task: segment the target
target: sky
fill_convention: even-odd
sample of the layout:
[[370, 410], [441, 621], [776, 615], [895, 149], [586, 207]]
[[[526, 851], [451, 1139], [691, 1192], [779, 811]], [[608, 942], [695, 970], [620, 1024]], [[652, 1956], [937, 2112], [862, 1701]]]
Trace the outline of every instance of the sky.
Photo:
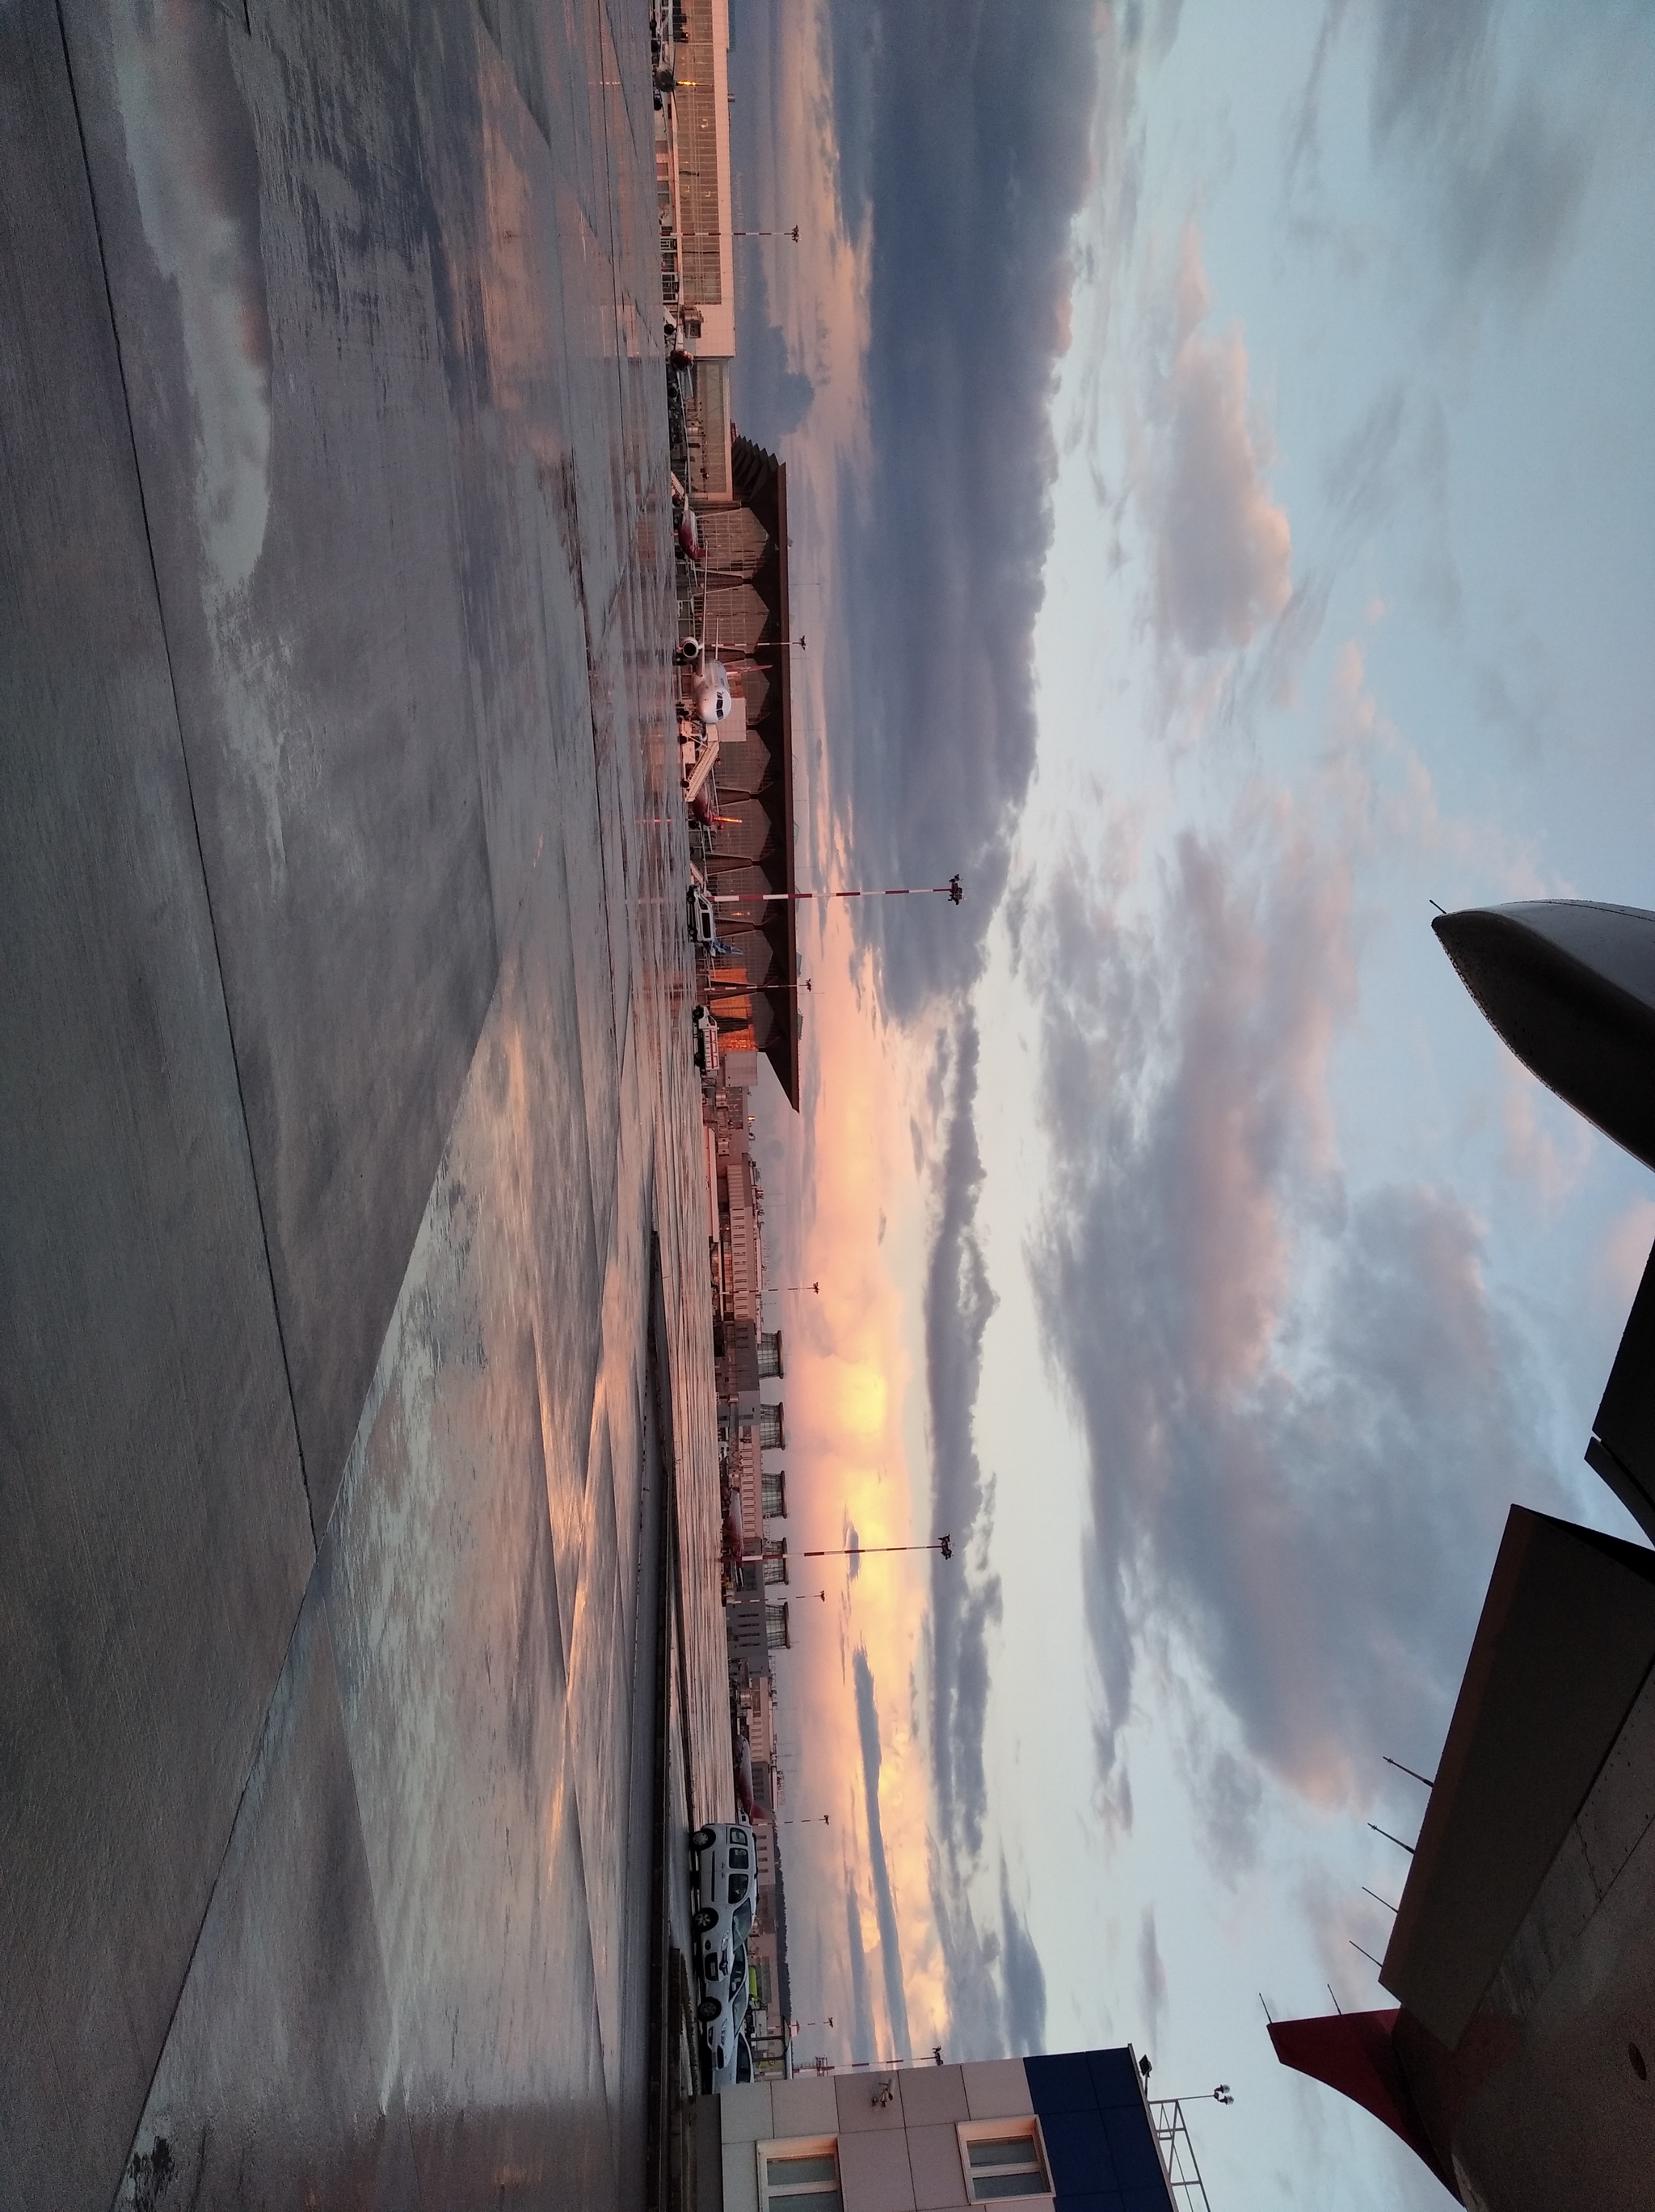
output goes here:
[[1263, 2020], [1387, 2002], [1359, 1947], [1381, 1954], [1407, 1861], [1367, 1823], [1413, 1839], [1422, 1796], [1384, 1757], [1432, 1772], [1510, 1504], [1635, 1533], [1580, 1456], [1655, 1224], [1650, 1177], [1530, 1079], [1482, 1023], [1429, 933], [1432, 908], [1574, 895], [1655, 906], [1654, 539], [1655, 24], [1640, 7], [1065, 5], [1059, 0], [730, 0], [737, 222], [801, 233], [742, 245], [734, 417], [789, 465], [803, 881], [965, 883], [967, 896], [807, 922], [803, 1113], [759, 1093], [772, 1317], [784, 1328], [792, 1547], [954, 1540], [955, 1554], [825, 1561], [793, 1576], [794, 1648], [779, 1661], [792, 1980], [804, 2057], [971, 2056], [1133, 2040], [1165, 2094], [1236, 2091], [1191, 2116], [1214, 2211], [1445, 2202], [1376, 2121], [1275, 2065]]

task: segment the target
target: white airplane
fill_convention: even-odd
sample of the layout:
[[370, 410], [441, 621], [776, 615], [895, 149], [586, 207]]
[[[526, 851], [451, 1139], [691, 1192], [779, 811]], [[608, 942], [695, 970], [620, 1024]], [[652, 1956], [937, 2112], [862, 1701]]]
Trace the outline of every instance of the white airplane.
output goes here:
[[728, 719], [733, 703], [726, 665], [697, 640], [687, 637], [681, 642], [677, 657], [680, 665], [691, 668], [691, 704], [694, 711], [709, 730]]

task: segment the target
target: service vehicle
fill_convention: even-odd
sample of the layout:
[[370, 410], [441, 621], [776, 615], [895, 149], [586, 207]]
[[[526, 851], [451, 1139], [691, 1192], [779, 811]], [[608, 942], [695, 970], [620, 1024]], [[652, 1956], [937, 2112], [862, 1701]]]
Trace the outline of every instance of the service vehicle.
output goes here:
[[709, 894], [699, 884], [691, 884], [687, 895], [687, 908], [690, 939], [699, 950], [709, 950], [714, 947], [717, 936], [717, 920], [715, 909]]

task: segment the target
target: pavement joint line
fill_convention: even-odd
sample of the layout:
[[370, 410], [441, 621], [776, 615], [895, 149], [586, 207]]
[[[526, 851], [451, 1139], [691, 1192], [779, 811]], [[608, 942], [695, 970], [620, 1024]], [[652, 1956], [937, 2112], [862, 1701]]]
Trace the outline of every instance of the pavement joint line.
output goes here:
[[269, 1231], [247, 1112], [240, 1058], [224, 975], [219, 931], [203, 840], [151, 522], [124, 349], [109, 270], [109, 262], [62, 0], [54, 0], [67, 81], [75, 118], [125, 416], [151, 578], [204, 896], [213, 945], [214, 962], [237, 1090], [249, 1176], [253, 1188], [295, 1443], [304, 1492], [314, 1559], [319, 1550], [319, 1538], [271, 1255]]
[[[235, 1837], [247, 1792], [265, 1756], [271, 1733], [273, 1715], [314, 1576], [314, 1561], [304, 1595], [296, 1611], [264, 1714], [252, 1759], [244, 1775], [206, 1900], [167, 2017], [114, 2186], [116, 2202], [137, 2149], [139, 2137], [166, 2056]], [[331, 1635], [326, 1605], [320, 1603], [322, 1632]]]

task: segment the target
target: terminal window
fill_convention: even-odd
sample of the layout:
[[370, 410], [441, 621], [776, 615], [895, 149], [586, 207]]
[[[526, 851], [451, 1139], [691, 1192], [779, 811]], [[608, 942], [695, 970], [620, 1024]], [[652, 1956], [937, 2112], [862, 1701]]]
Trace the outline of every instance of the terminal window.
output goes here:
[[1016, 2122], [997, 2121], [986, 2124], [962, 2125], [959, 2130], [962, 2155], [970, 2199], [974, 2203], [993, 2203], [1049, 2195], [1050, 2187], [1036, 2120]]
[[798, 2212], [843, 2212], [836, 2141], [831, 2137], [760, 2146], [758, 2155], [761, 2206], [796, 2207]]

